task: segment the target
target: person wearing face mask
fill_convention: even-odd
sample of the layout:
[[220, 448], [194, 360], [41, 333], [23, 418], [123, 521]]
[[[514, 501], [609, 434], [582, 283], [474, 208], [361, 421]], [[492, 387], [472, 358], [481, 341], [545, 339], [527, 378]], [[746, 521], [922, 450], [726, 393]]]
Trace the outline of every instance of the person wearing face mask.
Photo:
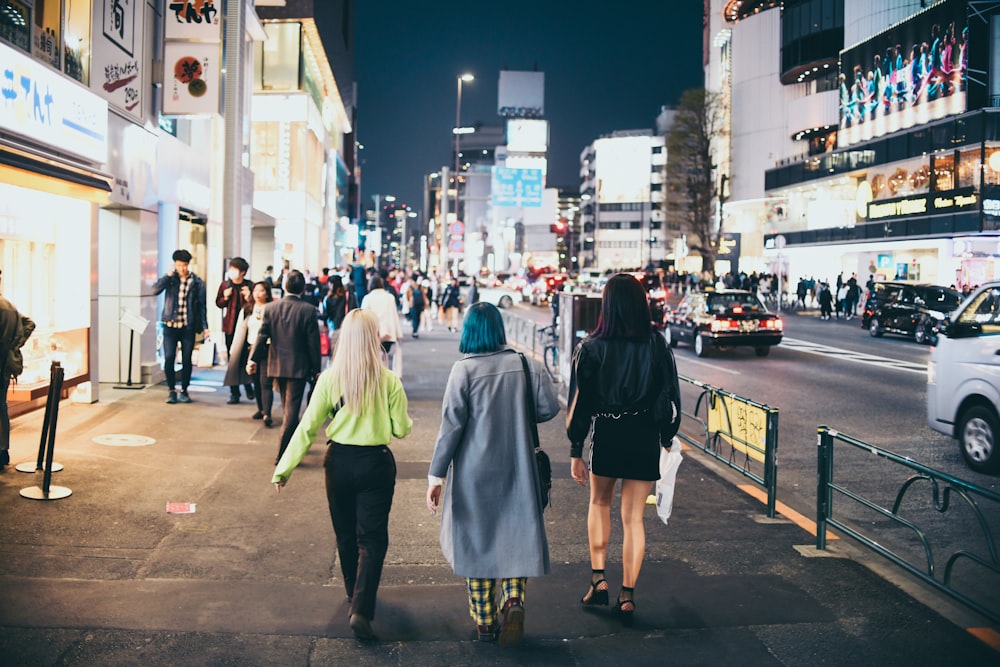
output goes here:
[[[222, 327], [225, 337], [226, 349], [231, 357], [234, 353], [233, 346], [234, 338], [241, 315], [250, 311], [253, 305], [252, 286], [246, 277], [249, 266], [243, 257], [234, 257], [229, 262], [226, 279], [219, 286], [216, 299], [216, 306], [223, 310], [223, 322]], [[232, 404], [240, 403], [239, 381], [230, 384], [230, 397], [227, 403]], [[247, 377], [244, 386], [248, 400], [253, 400], [255, 396], [252, 382]], [[242, 369], [243, 364], [236, 364], [235, 368]], [[240, 357], [240, 350], [236, 350], [236, 356]]]
[[[164, 366], [169, 393], [166, 402], [171, 404], [191, 402], [188, 391], [192, 370], [192, 356], [196, 333], [201, 331], [208, 337], [206, 305], [206, 288], [203, 280], [192, 272], [188, 266], [193, 256], [186, 250], [176, 250], [172, 256], [174, 269], [157, 280], [153, 287], [153, 294], [165, 293], [162, 313]], [[182, 366], [180, 381], [181, 389], [179, 395], [176, 390], [175, 360], [178, 342], [181, 346]]]

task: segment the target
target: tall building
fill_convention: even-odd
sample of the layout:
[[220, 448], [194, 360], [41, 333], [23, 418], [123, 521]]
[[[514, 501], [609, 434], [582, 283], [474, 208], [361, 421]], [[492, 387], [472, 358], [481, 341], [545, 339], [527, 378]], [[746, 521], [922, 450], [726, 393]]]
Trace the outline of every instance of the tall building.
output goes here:
[[584, 266], [602, 271], [611, 270], [638, 269], [649, 266], [658, 266], [667, 259], [664, 239], [662, 203], [664, 198], [663, 185], [663, 172], [667, 157], [664, 136], [655, 134], [651, 129], [618, 131], [596, 140], [581, 152], [581, 183], [580, 187]]
[[344, 154], [353, 154], [351, 117], [340, 90], [353, 88], [337, 82], [317, 23], [316, 6], [311, 0], [289, 1], [284, 7], [259, 7], [266, 40], [256, 45], [253, 82], [252, 135], [249, 160], [254, 173], [254, 207], [272, 217], [275, 224], [254, 226], [254, 265], [267, 264], [319, 271], [322, 267], [337, 266], [352, 260], [357, 247], [356, 220], [352, 224], [349, 202], [350, 185], [353, 175]]

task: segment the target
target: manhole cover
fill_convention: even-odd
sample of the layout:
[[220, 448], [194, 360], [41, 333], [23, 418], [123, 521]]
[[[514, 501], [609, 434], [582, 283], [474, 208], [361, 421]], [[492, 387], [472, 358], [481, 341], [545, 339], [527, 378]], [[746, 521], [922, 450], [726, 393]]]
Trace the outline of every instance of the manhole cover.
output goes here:
[[150, 437], [133, 434], [108, 434], [106, 435], [97, 436], [92, 439], [95, 443], [108, 446], [131, 447], [145, 446], [155, 444], [156, 440]]

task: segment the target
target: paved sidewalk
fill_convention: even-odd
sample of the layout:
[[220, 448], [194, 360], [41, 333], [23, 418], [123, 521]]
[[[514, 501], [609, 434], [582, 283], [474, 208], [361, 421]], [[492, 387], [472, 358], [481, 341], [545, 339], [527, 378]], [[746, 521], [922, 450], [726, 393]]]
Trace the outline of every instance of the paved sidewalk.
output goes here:
[[[636, 592], [636, 626], [624, 629], [607, 609], [582, 609], [578, 602], [590, 579], [585, 527], [588, 494], [570, 480], [563, 417], [541, 426], [542, 441], [554, 462], [553, 504], [546, 512], [553, 572], [528, 583], [525, 644], [509, 651], [474, 642], [463, 584], [443, 561], [438, 544], [438, 522], [424, 507], [427, 467], [439, 424], [440, 400], [450, 366], [458, 358], [457, 335], [436, 329], [404, 343], [404, 377], [415, 425], [412, 436], [392, 444], [399, 467], [390, 531], [391, 542], [374, 625], [381, 641], [362, 645], [351, 634], [323, 487], [323, 444], [316, 445], [279, 496], [269, 482], [280, 431], [250, 420], [251, 404], [226, 405], [221, 370], [196, 370], [192, 405], [165, 405], [163, 385], [130, 392], [101, 387], [105, 399], [96, 405], [61, 404], [55, 459], [66, 467], [52, 481], [73, 491], [65, 500], [33, 501], [19, 497], [19, 489], [41, 482], [41, 476], [5, 470], [0, 477], [0, 665], [435, 665], [864, 665], [999, 664], [1000, 654], [934, 610], [947, 606], [932, 594], [924, 604], [852, 558], [806, 558], [794, 547], [813, 544], [813, 536], [790, 522], [763, 520], [763, 506], [733, 485], [742, 482], [690, 452], [679, 473], [674, 516], [666, 527], [647, 509], [647, 558]], [[12, 459], [17, 463], [36, 457], [42, 411], [14, 420]], [[149, 446], [106, 446], [92, 439], [105, 434], [134, 434], [156, 439]], [[620, 523], [614, 523], [609, 573], [613, 595], [620, 580]], [[166, 514], [167, 501], [197, 503], [194, 515]]]

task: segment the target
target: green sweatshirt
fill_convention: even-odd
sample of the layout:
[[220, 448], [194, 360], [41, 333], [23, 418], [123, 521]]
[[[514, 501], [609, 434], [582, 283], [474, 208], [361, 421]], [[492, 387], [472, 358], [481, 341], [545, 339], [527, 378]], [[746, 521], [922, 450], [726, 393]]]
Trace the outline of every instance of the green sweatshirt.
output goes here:
[[[347, 407], [340, 408], [326, 429], [327, 439], [338, 443], [363, 446], [388, 445], [392, 437], [403, 438], [411, 432], [413, 423], [407, 413], [408, 401], [400, 379], [389, 370], [383, 368], [381, 376], [381, 390], [374, 398], [373, 405], [361, 415], [356, 415]], [[272, 479], [273, 483], [287, 481], [294, 470], [311, 448], [318, 431], [341, 399], [339, 392], [335, 394], [333, 375], [329, 370], [321, 374], [305, 413], [284, 453], [278, 463]]]

